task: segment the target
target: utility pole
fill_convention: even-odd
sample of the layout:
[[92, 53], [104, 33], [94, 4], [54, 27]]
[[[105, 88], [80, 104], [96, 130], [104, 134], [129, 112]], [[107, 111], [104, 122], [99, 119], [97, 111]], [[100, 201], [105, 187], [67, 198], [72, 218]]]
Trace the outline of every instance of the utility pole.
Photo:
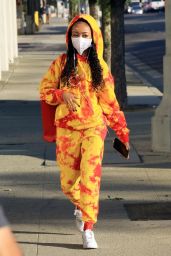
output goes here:
[[171, 1], [165, 1], [165, 11], [166, 33], [166, 53], [164, 57], [164, 89], [163, 98], [159, 106], [155, 111], [155, 115], [152, 119], [152, 150], [154, 151], [171, 153], [171, 73], [170, 69], [171, 65]]

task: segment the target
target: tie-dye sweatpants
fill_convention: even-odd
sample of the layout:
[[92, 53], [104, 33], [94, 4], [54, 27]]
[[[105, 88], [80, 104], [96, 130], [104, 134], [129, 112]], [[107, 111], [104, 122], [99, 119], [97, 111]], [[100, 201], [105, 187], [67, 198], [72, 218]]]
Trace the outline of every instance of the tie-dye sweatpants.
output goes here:
[[63, 192], [70, 200], [74, 205], [81, 209], [83, 216], [83, 221], [88, 222], [96, 223], [97, 219], [98, 212], [99, 206], [99, 195], [101, 176], [101, 165], [103, 156], [104, 146], [104, 140], [106, 136], [107, 129], [105, 125], [96, 127], [83, 130], [71, 130], [57, 127], [57, 162], [59, 166], [60, 170], [61, 187]]

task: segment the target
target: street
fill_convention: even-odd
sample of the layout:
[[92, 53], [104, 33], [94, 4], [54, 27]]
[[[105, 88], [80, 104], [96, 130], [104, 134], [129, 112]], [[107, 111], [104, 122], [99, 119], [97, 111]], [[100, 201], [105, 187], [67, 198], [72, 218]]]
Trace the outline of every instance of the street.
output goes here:
[[126, 44], [126, 52], [130, 52], [136, 56], [146, 64], [150, 66], [154, 69], [161, 73], [163, 72], [163, 57], [165, 53], [165, 20], [164, 13], [152, 13], [154, 14], [132, 15], [125, 15], [125, 22]]
[[[165, 20], [164, 13], [148, 13], [150, 14], [136, 15], [125, 15], [125, 32], [126, 52], [134, 56], [150, 69], [152, 69], [158, 72], [161, 79], [160, 84], [155, 81], [151, 78], [152, 83], [154, 82], [157, 88], [163, 91], [162, 79], [163, 73], [163, 57], [165, 53]], [[132, 61], [126, 59], [126, 62], [131, 62], [129, 63], [132, 67], [137, 68], [137, 64]], [[137, 72], [142, 72], [141, 67]]]

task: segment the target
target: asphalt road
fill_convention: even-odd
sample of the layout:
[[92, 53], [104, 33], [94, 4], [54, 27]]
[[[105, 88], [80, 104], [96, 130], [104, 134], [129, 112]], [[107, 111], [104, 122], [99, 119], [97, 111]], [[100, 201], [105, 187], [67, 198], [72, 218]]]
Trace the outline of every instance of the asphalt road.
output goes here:
[[153, 69], [161, 73], [163, 72], [163, 57], [165, 53], [165, 18], [164, 13], [149, 13], [151, 14], [135, 15], [125, 15], [125, 33], [126, 51], [134, 55], [144, 63], [148, 65]]

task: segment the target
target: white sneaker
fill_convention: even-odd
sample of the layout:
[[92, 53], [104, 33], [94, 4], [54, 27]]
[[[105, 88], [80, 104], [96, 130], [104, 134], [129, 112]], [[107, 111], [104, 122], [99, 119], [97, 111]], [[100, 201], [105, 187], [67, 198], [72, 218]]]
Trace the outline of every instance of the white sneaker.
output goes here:
[[82, 236], [83, 242], [83, 248], [86, 249], [94, 249], [98, 248], [98, 246], [94, 236], [94, 232], [93, 231], [88, 229], [89, 230], [86, 230], [84, 231]]
[[84, 228], [84, 222], [82, 220], [82, 214], [81, 210], [75, 209], [74, 214], [76, 217], [76, 225], [77, 229], [81, 232], [83, 232]]

